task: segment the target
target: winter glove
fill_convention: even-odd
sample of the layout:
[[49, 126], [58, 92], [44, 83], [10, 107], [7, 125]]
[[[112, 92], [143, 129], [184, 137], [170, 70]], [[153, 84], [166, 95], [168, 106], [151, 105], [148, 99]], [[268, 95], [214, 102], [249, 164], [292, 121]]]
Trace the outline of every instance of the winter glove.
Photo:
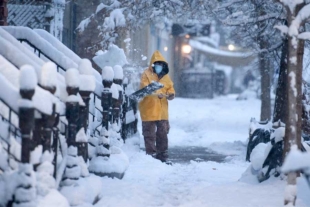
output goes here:
[[167, 100], [168, 99], [169, 100], [173, 100], [175, 98], [175, 94], [168, 94]]
[[158, 94], [158, 98], [161, 99], [165, 96], [162, 94]]

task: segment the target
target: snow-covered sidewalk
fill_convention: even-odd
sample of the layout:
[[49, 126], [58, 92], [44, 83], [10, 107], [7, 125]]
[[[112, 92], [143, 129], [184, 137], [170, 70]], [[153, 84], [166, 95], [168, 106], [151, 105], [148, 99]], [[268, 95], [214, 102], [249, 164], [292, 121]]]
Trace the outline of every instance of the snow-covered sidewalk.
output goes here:
[[[198, 162], [192, 161], [188, 164], [181, 164], [177, 163], [172, 166], [164, 164], [157, 160], [145, 155], [144, 151], [138, 148], [143, 147], [142, 135], [129, 139], [123, 149], [130, 156], [130, 166], [122, 180], [106, 178], [102, 178], [103, 186], [100, 201], [94, 206], [103, 207], [111, 207], [120, 206], [124, 207], [175, 206], [245, 207], [277, 207], [283, 206], [283, 200], [285, 181], [274, 179], [258, 184], [255, 178], [244, 174], [249, 165], [245, 160], [246, 141], [248, 134], [249, 121], [251, 117], [259, 118], [260, 100], [236, 101], [234, 95], [210, 100], [176, 99], [170, 103], [170, 121], [171, 129], [169, 135], [169, 146], [194, 146], [207, 147], [217, 152], [228, 156], [223, 163], [209, 162]], [[310, 206], [310, 190], [303, 179], [299, 179], [297, 206]]]

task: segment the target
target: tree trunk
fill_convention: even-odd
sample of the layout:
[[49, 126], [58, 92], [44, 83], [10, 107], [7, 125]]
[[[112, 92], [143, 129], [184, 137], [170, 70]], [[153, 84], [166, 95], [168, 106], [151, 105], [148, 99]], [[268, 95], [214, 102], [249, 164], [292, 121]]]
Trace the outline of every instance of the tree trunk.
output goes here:
[[298, 44], [297, 53], [297, 67], [296, 78], [297, 92], [298, 95], [297, 100], [297, 112], [298, 116], [297, 129], [297, 138], [296, 142], [299, 149], [301, 148], [301, 144], [302, 128], [302, 85], [302, 77], [303, 65], [304, 47], [304, 40], [299, 40]]
[[269, 66], [270, 68], [269, 60], [266, 53], [261, 53], [260, 56], [260, 60], [259, 58], [260, 63], [261, 83], [261, 115], [260, 120], [263, 121], [271, 118], [271, 106], [270, 89], [271, 85], [270, 81], [270, 77]]
[[280, 64], [278, 82], [276, 92], [276, 98], [275, 102], [273, 118], [273, 122], [277, 122], [279, 120], [283, 121], [282, 122], [286, 123], [287, 115], [287, 65], [288, 45], [288, 40], [284, 38], [282, 48]]
[[[287, 78], [288, 84], [288, 114], [285, 132], [284, 149], [286, 154], [291, 148], [291, 146], [296, 145], [300, 148], [301, 136], [301, 99], [302, 95], [301, 92], [302, 72], [303, 50], [304, 45], [303, 41], [298, 40], [296, 36], [289, 36], [288, 39], [288, 74]], [[296, 196], [296, 191], [290, 191], [290, 189], [296, 187], [296, 182], [297, 172], [292, 172], [288, 174], [286, 190], [286, 194], [284, 204], [290, 206], [295, 206]], [[287, 7], [287, 14], [288, 26], [290, 26], [293, 20], [297, 15], [300, 10], [304, 5], [300, 3], [292, 14]]]

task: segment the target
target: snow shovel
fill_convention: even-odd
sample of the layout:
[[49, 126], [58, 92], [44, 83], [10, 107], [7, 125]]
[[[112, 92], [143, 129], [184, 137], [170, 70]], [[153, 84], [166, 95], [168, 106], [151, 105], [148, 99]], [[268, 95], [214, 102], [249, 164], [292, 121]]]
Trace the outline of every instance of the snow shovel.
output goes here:
[[164, 85], [158, 82], [153, 82], [151, 83], [145, 87], [141, 89], [136, 91], [127, 97], [132, 100], [137, 101], [138, 101], [145, 97], [145, 96], [150, 95], [155, 91], [164, 87]]

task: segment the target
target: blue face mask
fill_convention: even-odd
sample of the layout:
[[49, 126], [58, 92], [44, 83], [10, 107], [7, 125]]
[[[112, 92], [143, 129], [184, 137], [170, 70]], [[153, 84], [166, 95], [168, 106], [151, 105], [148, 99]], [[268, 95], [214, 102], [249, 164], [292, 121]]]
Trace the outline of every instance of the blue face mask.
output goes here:
[[163, 66], [161, 65], [156, 65], [154, 66], [156, 74], [160, 74], [162, 72]]

